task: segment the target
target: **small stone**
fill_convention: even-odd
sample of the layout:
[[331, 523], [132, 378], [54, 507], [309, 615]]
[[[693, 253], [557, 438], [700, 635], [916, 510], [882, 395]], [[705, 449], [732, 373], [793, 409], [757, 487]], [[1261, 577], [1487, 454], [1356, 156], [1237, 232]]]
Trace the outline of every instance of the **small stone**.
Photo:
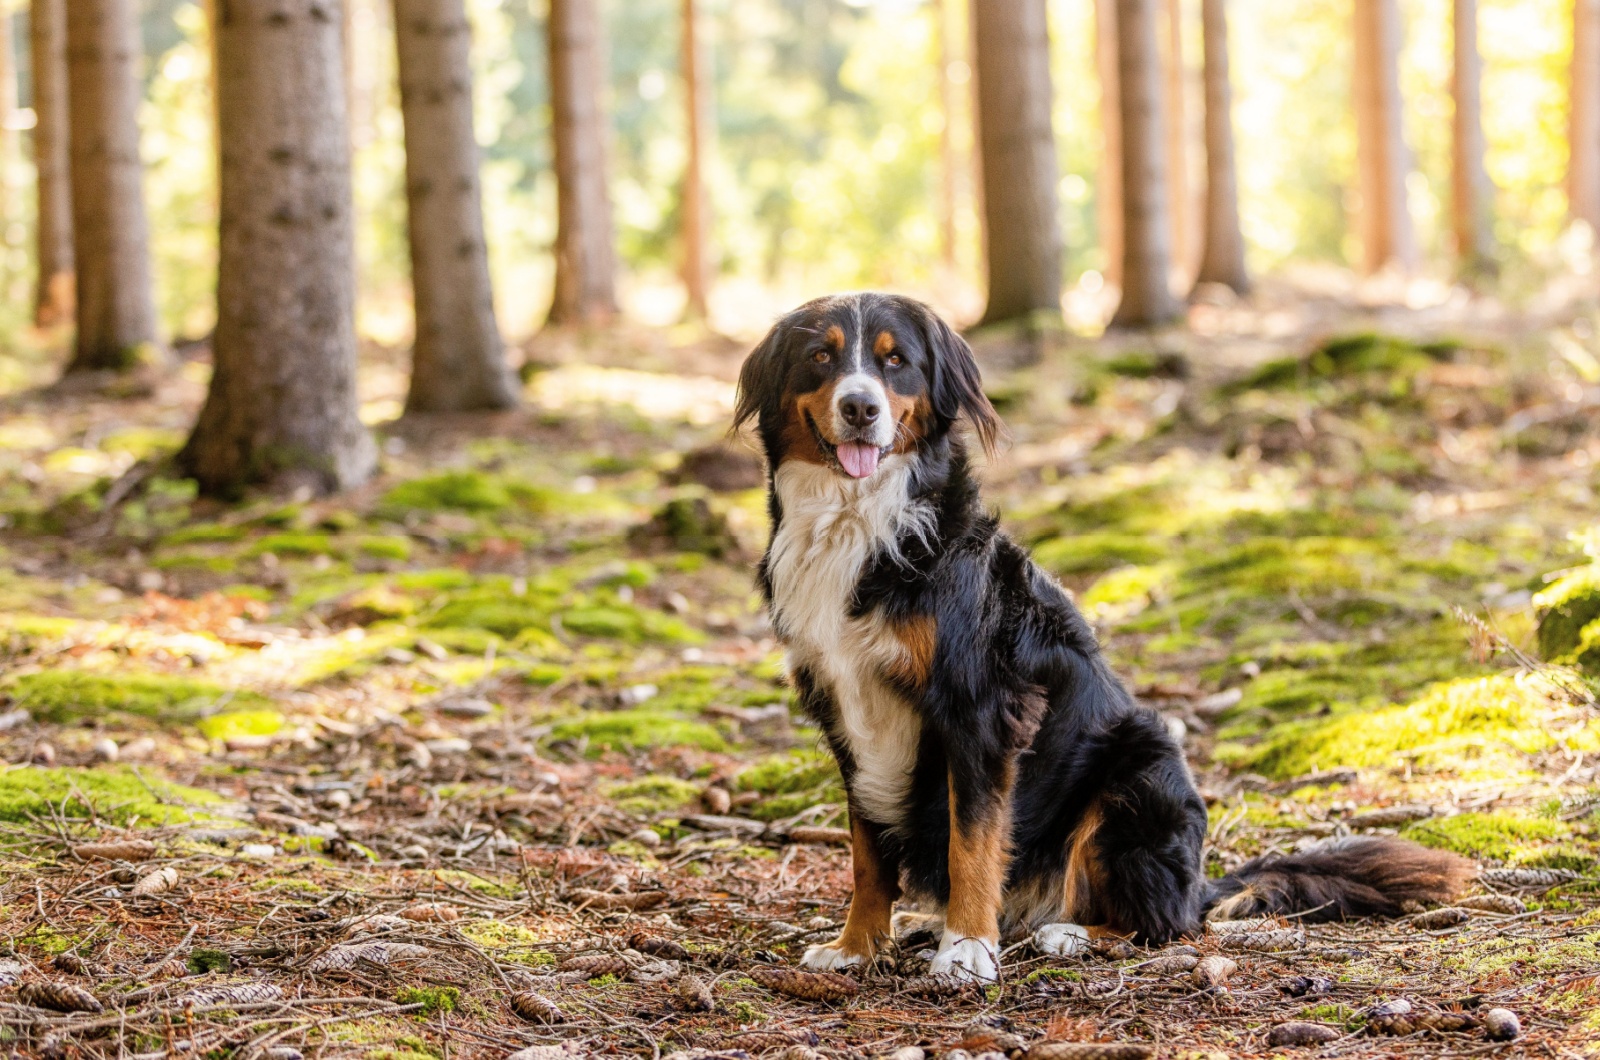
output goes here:
[[46, 742], [40, 742], [34, 746], [31, 755], [32, 764], [45, 767], [54, 766], [56, 759], [56, 752], [53, 746]]
[[25, 709], [18, 708], [0, 713], [0, 732], [8, 731], [31, 721], [31, 713]]
[[708, 812], [718, 815], [725, 815], [729, 813], [732, 803], [731, 793], [724, 787], [713, 785], [705, 789], [702, 794], [702, 800]]
[[128, 761], [142, 761], [151, 757], [157, 752], [157, 745], [155, 740], [146, 736], [141, 736], [130, 741], [121, 747], [119, 754], [120, 759]]
[[249, 858], [257, 858], [266, 859], [276, 857], [277, 851], [273, 845], [264, 843], [247, 843], [240, 846], [239, 851], [241, 856]]
[[434, 709], [441, 713], [454, 717], [474, 719], [491, 715], [494, 710], [493, 704], [481, 697], [460, 696], [447, 698], [436, 703]]
[[119, 747], [115, 741], [107, 737], [102, 737], [95, 740], [91, 745], [91, 756], [96, 763], [111, 763], [117, 761], [119, 756]]
[[646, 827], [629, 834], [628, 839], [648, 848], [656, 848], [662, 843], [661, 835], [653, 829]]
[[472, 749], [471, 742], [465, 738], [455, 737], [442, 738], [427, 740], [423, 746], [435, 756], [463, 754], [469, 753]]
[[1191, 973], [1191, 979], [1198, 986], [1205, 988], [1224, 986], [1228, 980], [1238, 969], [1237, 963], [1226, 957], [1215, 955], [1201, 959]]
[[436, 662], [445, 661], [449, 656], [448, 651], [437, 643], [426, 638], [420, 637], [414, 641], [414, 646], [417, 651]]
[[1487, 1037], [1494, 1041], [1510, 1041], [1520, 1036], [1522, 1030], [1519, 1019], [1513, 1011], [1497, 1007], [1488, 1010], [1483, 1016], [1483, 1023]]

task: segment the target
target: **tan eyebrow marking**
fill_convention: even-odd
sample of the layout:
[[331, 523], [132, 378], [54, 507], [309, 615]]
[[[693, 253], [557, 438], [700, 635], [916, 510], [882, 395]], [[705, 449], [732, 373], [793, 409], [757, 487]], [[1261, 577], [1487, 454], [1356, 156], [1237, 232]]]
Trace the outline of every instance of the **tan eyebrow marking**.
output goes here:
[[886, 355], [895, 350], [896, 346], [895, 340], [892, 334], [887, 331], [883, 331], [878, 336], [874, 345], [874, 351], [877, 355], [882, 356]]
[[826, 331], [824, 335], [824, 340], [826, 344], [835, 349], [842, 349], [845, 341], [844, 333], [841, 327], [837, 325], [831, 325]]

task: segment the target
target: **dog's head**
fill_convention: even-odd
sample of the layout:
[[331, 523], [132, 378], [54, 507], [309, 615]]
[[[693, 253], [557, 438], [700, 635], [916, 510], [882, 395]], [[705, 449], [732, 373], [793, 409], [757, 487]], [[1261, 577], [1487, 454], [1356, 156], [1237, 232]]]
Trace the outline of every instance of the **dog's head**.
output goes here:
[[1002, 425], [982, 389], [978, 368], [969, 345], [923, 303], [905, 297], [879, 294], [853, 294], [813, 300], [781, 319], [748, 357], [741, 371], [734, 427], [755, 422], [772, 469], [789, 459], [816, 463], [858, 480], [870, 477], [889, 453], [911, 453], [946, 440], [961, 415], [968, 417], [986, 450], [992, 452]]

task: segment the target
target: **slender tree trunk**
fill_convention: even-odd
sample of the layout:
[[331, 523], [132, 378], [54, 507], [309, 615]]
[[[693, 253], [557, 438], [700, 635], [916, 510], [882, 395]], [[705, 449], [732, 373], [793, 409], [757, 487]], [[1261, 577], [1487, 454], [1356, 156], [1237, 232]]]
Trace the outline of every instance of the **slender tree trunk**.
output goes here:
[[1485, 167], [1486, 144], [1481, 117], [1481, 59], [1478, 47], [1477, 0], [1453, 0], [1454, 42], [1452, 89], [1454, 103], [1452, 154], [1452, 209], [1457, 255], [1463, 271], [1471, 275], [1494, 271], [1495, 251], [1493, 234], [1493, 188]]
[[14, 14], [9, 3], [0, 2], [0, 197], [0, 216], [7, 224], [15, 218], [15, 193], [14, 180], [18, 157], [18, 139], [14, 123], [18, 102], [18, 75], [13, 27]]
[[413, 364], [406, 409], [415, 412], [460, 412], [514, 407], [517, 401], [495, 316], [484, 229], [479, 174], [479, 149], [474, 133], [470, 53], [471, 31], [462, 0], [394, 0], [401, 106], [405, 132], [408, 218], [415, 317]]
[[1186, 91], [1187, 78], [1183, 42], [1183, 0], [1165, 0], [1164, 27], [1167, 31], [1165, 74], [1165, 96], [1169, 174], [1169, 209], [1172, 238], [1172, 264], [1185, 275], [1193, 266], [1194, 248], [1192, 206], [1189, 179]]
[[682, 190], [682, 211], [683, 269], [688, 315], [695, 320], [707, 319], [709, 294], [712, 281], [711, 212], [705, 176], [714, 129], [712, 72], [701, 0], [682, 0], [681, 57], [686, 113], [687, 155]]
[[1585, 221], [1595, 232], [1600, 233], [1600, 0], [1573, 0], [1573, 44], [1570, 75], [1569, 122], [1569, 166], [1566, 179], [1571, 219]]
[[33, 99], [36, 121], [33, 135], [37, 185], [36, 255], [38, 268], [35, 301], [35, 323], [44, 328], [67, 322], [74, 315], [74, 279], [66, 57], [66, 0], [32, 0], [30, 23], [31, 62], [33, 73]]
[[227, 495], [255, 483], [277, 490], [323, 492], [357, 485], [375, 466], [375, 446], [358, 418], [354, 319], [353, 212], [339, 18], [335, 0], [223, 0], [217, 31], [222, 170], [218, 312], [212, 381], [199, 421], [179, 459], [207, 493]]
[[1057, 200], [1058, 168], [1052, 122], [1052, 91], [1045, 0], [971, 0], [975, 34], [975, 68], [983, 178], [989, 289], [983, 324], [1001, 323], [1043, 312], [1055, 315], [1061, 311], [1062, 249]]
[[1243, 295], [1249, 290], [1250, 281], [1245, 262], [1245, 249], [1239, 215], [1231, 106], [1231, 90], [1226, 13], [1227, 0], [1202, 0], [1204, 57], [1206, 174], [1203, 251], [1195, 283], [1220, 283]]
[[1096, 47], [1095, 54], [1100, 94], [1099, 112], [1102, 130], [1102, 154], [1097, 179], [1097, 218], [1107, 284], [1121, 285], [1123, 252], [1122, 207], [1122, 138], [1116, 19], [1116, 0], [1095, 0]]
[[938, 205], [941, 262], [947, 270], [954, 270], [956, 263], [956, 208], [958, 161], [954, 138], [956, 115], [956, 90], [950, 74], [951, 65], [957, 60], [952, 45], [950, 0], [936, 0], [933, 10], [938, 48], [938, 81], [942, 122], [940, 129], [940, 175]]
[[1170, 287], [1170, 225], [1166, 211], [1168, 179], [1156, 28], [1156, 0], [1116, 0], [1122, 139], [1122, 183], [1124, 250], [1122, 273], [1122, 298], [1112, 323], [1122, 327], [1150, 327], [1172, 322], [1183, 312]]
[[548, 20], [550, 80], [558, 206], [554, 294], [547, 323], [554, 325], [603, 322], [616, 314], [618, 308], [615, 281], [616, 266], [607, 156], [608, 126], [602, 100], [605, 62], [597, 0], [551, 0]]
[[1391, 266], [1408, 273], [1417, 267], [1419, 254], [1406, 199], [1406, 180], [1411, 164], [1403, 132], [1402, 107], [1398, 79], [1400, 28], [1397, 0], [1354, 0], [1355, 107], [1356, 111], [1361, 201], [1361, 227], [1365, 269], [1369, 274]]
[[137, 66], [142, 52], [135, 0], [69, 0], [71, 10], [66, 26], [77, 329], [75, 352], [67, 371], [130, 369], [154, 354], [157, 330], [152, 288], [137, 115], [141, 95]]

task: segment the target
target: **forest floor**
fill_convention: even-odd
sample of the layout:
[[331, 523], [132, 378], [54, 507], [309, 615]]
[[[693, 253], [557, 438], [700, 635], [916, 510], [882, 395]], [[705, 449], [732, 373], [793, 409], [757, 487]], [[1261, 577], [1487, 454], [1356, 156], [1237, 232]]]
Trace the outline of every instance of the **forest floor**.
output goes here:
[[[386, 457], [379, 480], [333, 500], [203, 501], [165, 469], [201, 399], [206, 366], [191, 358], [155, 387], [14, 388], [0, 399], [0, 987], [0, 1037], [25, 1056], [498, 1058], [530, 1045], [572, 1043], [547, 1055], [663, 1055], [693, 1047], [754, 1056], [800, 1045], [830, 1056], [881, 1055], [899, 1047], [1008, 1053], [1047, 1040], [1145, 1044], [1165, 1055], [1600, 1055], [1600, 620], [1600, 375], [1593, 312], [1512, 313], [1481, 302], [1413, 312], [1270, 291], [1248, 307], [1199, 306], [1184, 334], [1059, 344], [1031, 367], [1002, 339], [981, 344], [991, 393], [1015, 437], [988, 474], [989, 499], [1094, 619], [1130, 687], [1180, 727], [1210, 809], [1209, 870], [1334, 834], [1392, 832], [1473, 856], [1486, 870], [1464, 912], [1235, 937], [1212, 931], [1171, 953], [1112, 948], [1067, 960], [1010, 947], [998, 986], [944, 993], [922, 975], [929, 942], [909, 937], [830, 1000], [791, 998], [769, 974], [841, 924], [851, 886], [838, 775], [790, 703], [750, 574], [765, 533], [759, 462], [743, 447], [697, 453], [725, 431], [740, 346], [650, 333], [544, 340], [530, 350], [525, 410], [485, 419], [396, 421], [405, 365], [396, 350], [367, 350], [363, 395]], [[1520, 1016], [1521, 1038], [1496, 1044], [1480, 1024], [1493, 1006]], [[1216, 953], [1238, 965], [1221, 985], [1198, 984], [1188, 965]], [[1321, 1024], [1327, 1045], [1278, 1046], [1287, 1020]], [[1400, 998], [1413, 1006], [1410, 1024], [1375, 1008]]]

